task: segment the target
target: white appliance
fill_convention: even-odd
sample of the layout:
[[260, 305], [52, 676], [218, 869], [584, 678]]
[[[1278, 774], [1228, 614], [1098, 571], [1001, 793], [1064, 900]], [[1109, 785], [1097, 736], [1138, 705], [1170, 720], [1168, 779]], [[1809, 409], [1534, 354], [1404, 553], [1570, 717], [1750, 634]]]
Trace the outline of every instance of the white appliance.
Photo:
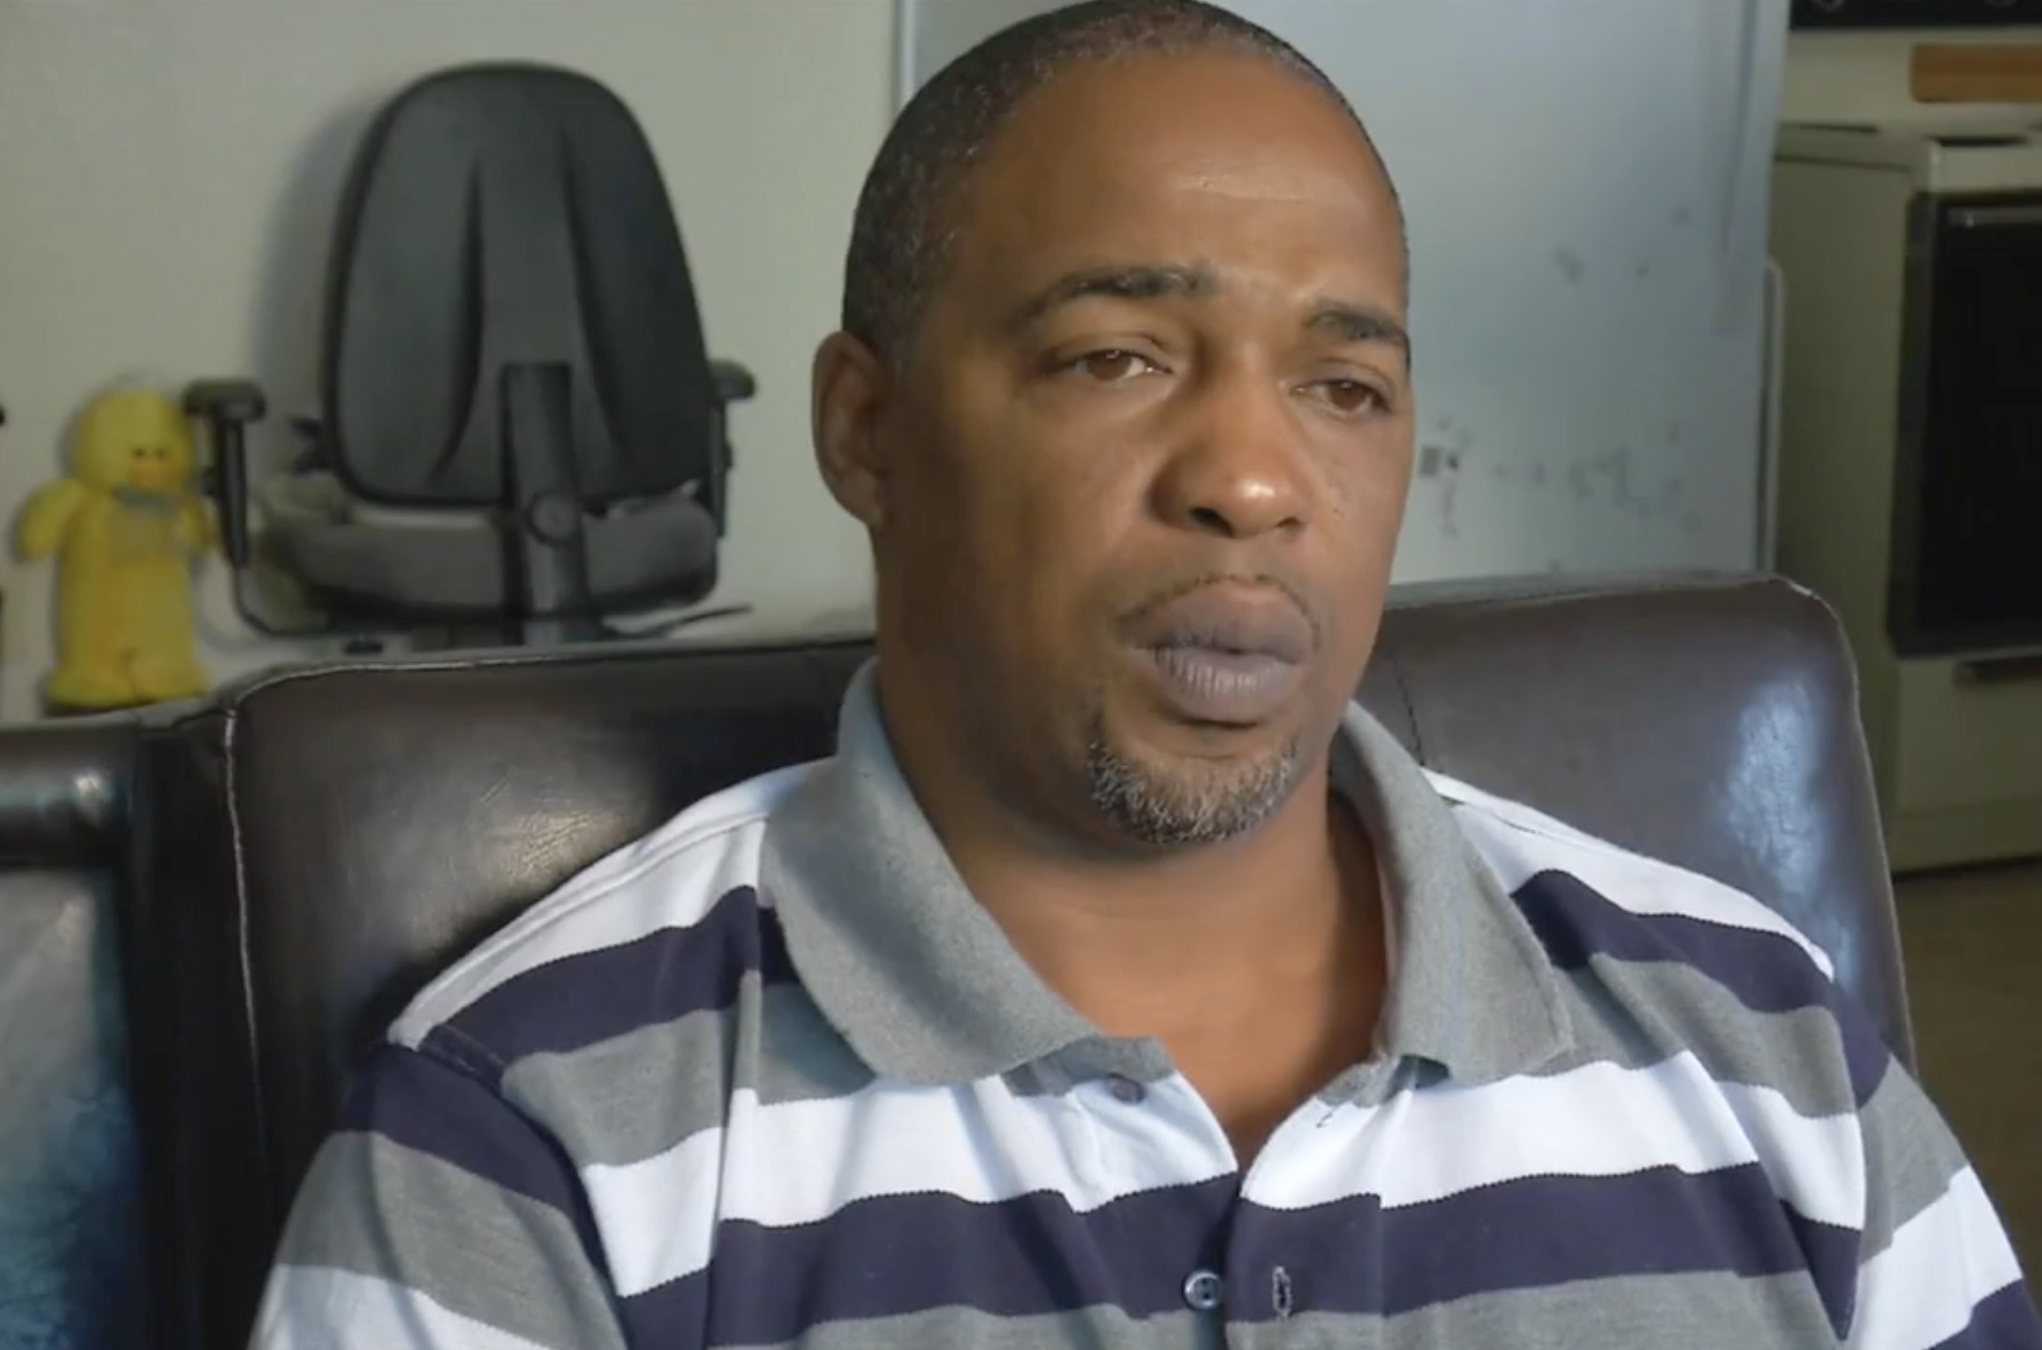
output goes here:
[[[2035, 449], [2042, 432], [2042, 197], [2042, 105], [1914, 105], [1894, 90], [1878, 117], [1781, 127], [1776, 155], [1771, 245], [1789, 289], [1780, 474], [1780, 568], [1837, 607], [1856, 655], [1863, 715], [1894, 871], [2042, 855], [2042, 478]], [[1893, 38], [1899, 71], [1912, 39]], [[1878, 88], [1870, 78], [1858, 81], [1860, 105]]]
[[[1286, 37], [1329, 73], [1368, 124], [1405, 201], [1414, 251], [1412, 320], [1421, 415], [1419, 465], [1397, 567], [1398, 581], [1509, 574], [1763, 565], [1769, 560], [1766, 425], [1768, 189], [1789, 0], [1228, 0], [1228, 7]], [[898, 0], [900, 101], [956, 55], [1007, 23], [1058, 7], [1059, 0]]]

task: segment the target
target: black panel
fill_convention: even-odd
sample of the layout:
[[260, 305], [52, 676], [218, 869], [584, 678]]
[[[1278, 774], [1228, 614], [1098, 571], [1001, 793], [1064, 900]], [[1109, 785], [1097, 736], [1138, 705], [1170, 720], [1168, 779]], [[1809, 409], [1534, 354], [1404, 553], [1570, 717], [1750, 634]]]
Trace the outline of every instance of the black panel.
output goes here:
[[1900, 455], [1895, 482], [1894, 547], [1889, 625], [1896, 648], [1905, 655], [1978, 651], [2042, 643], [2042, 192], [2019, 195], [1924, 199], [1916, 206], [1911, 253]]
[[2001, 27], [2042, 22], [2042, 0], [1791, 0], [1790, 26], [1799, 29], [1847, 29], [1909, 27]]

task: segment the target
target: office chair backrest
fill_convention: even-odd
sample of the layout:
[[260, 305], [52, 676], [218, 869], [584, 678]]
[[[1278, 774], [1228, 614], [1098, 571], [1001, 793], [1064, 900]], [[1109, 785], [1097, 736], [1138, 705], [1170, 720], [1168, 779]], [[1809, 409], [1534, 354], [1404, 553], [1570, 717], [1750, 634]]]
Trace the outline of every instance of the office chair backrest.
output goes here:
[[384, 505], [481, 509], [518, 501], [505, 413], [507, 368], [546, 369], [564, 384], [572, 446], [572, 495], [588, 506], [674, 493], [690, 482], [721, 478], [712, 374], [678, 226], [655, 157], [629, 109], [605, 87], [577, 73], [531, 65], [487, 65], [452, 69], [418, 81], [385, 108], [360, 145], [340, 215], [327, 313], [324, 425], [330, 466], [353, 496]]

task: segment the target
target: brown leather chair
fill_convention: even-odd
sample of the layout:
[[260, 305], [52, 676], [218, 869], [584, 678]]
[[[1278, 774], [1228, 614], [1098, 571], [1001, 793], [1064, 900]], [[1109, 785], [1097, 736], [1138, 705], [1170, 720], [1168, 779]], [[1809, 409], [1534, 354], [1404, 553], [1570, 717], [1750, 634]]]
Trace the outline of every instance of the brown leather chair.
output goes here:
[[[134, 1094], [146, 1168], [153, 1303], [166, 1347], [239, 1347], [295, 1186], [332, 1119], [356, 1057], [432, 973], [569, 875], [711, 791], [759, 771], [829, 753], [841, 689], [869, 647], [853, 640], [768, 648], [587, 648], [463, 655], [461, 660], [295, 668], [248, 682], [135, 734], [127, 810], [112, 812], [128, 866], [123, 911]], [[1644, 852], [1708, 873], [1768, 902], [1822, 944], [1903, 1059], [1913, 1062], [1892, 904], [1844, 639], [1829, 609], [1788, 583], [1752, 576], [1408, 588], [1397, 594], [1361, 696], [1426, 764]], [[0, 778], [16, 752], [0, 735]]]
[[138, 1154], [128, 1076], [118, 934], [121, 907], [128, 892], [130, 784], [138, 727], [119, 721], [105, 725], [39, 724], [0, 732], [0, 1347], [63, 1347], [67, 1350], [123, 1350], [147, 1344]]

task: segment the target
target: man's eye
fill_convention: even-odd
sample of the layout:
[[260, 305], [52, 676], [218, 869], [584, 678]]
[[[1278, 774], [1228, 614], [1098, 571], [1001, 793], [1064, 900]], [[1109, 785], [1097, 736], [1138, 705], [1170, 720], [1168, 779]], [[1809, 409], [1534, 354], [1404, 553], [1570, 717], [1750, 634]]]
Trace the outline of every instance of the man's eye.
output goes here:
[[1344, 413], [1356, 413], [1366, 411], [1373, 407], [1387, 407], [1389, 401], [1381, 392], [1365, 382], [1338, 379], [1320, 382], [1317, 387], [1322, 398], [1337, 411]]
[[1075, 361], [1072, 367], [1095, 380], [1106, 383], [1117, 383], [1157, 369], [1153, 362], [1135, 353], [1119, 349], [1111, 349], [1086, 354]]

